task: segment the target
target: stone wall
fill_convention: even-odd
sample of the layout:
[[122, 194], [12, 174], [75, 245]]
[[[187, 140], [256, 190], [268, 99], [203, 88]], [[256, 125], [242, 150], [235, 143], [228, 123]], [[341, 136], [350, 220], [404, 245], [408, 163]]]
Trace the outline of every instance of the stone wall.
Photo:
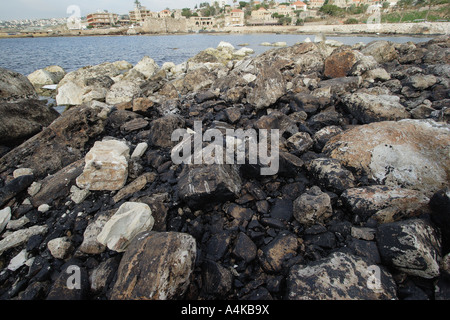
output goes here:
[[188, 31], [186, 18], [147, 18], [144, 23], [143, 28], [144, 33], [184, 33]]
[[252, 27], [248, 26], [242, 27], [226, 27], [224, 31], [235, 33], [266, 33], [283, 32], [290, 33], [294, 32], [314, 34], [319, 33], [328, 33], [365, 34], [363, 33], [372, 34], [380, 33], [383, 34], [399, 34], [442, 35], [446, 35], [450, 34], [450, 22], [443, 22], [435, 23], [425, 22], [423, 23], [381, 24], [377, 25], [358, 24], [354, 25], [325, 25], [307, 24], [303, 26], [258, 26]]

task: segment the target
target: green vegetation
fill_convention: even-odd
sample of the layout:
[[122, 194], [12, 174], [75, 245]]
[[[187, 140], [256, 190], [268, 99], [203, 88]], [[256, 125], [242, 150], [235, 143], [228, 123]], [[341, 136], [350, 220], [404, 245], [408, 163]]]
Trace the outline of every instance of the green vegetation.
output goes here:
[[335, 17], [340, 16], [343, 14], [344, 14], [345, 10], [335, 5], [328, 4], [324, 4], [319, 10], [319, 12]]
[[344, 24], [359, 24], [359, 20], [354, 18], [348, 18], [345, 22], [344, 20]]

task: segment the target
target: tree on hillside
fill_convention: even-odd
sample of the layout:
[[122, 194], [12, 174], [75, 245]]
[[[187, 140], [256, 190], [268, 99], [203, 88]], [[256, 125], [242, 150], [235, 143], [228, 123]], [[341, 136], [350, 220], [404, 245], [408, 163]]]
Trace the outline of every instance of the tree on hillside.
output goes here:
[[336, 16], [340, 15], [343, 11], [344, 10], [338, 7], [339, 6], [328, 4], [324, 4], [318, 11], [331, 16]]

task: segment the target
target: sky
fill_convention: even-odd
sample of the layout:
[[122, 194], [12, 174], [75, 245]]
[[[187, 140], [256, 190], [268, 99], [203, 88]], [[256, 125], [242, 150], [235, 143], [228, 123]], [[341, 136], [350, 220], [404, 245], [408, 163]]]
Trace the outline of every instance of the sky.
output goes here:
[[[100, 10], [107, 10], [119, 14], [125, 14], [134, 8], [134, 0], [0, 0], [0, 20], [29, 19], [54, 18], [62, 18], [69, 17], [75, 13], [72, 9], [67, 12], [69, 7], [73, 5], [79, 7], [81, 16], [85, 16], [90, 13]], [[140, 0], [141, 4], [151, 11], [160, 11], [168, 7], [172, 9], [179, 9], [187, 7], [194, 8], [196, 4], [209, 0]]]

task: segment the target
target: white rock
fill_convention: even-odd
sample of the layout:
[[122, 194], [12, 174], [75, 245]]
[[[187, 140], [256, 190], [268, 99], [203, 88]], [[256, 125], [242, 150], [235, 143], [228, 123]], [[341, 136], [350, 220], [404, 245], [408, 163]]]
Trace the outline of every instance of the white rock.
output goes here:
[[147, 78], [149, 78], [156, 74], [159, 71], [159, 67], [154, 60], [147, 56], [145, 56], [142, 60], [138, 62], [138, 63], [133, 69], [143, 74]]
[[7, 225], [6, 228], [9, 230], [16, 230], [20, 229], [25, 225], [31, 221], [25, 216], [25, 215], [20, 218], [15, 220], [10, 220]]
[[2, 232], [10, 220], [11, 218], [11, 208], [9, 207], [3, 208], [5, 209], [0, 210], [0, 233]]
[[85, 167], [83, 172], [76, 180], [77, 186], [82, 189], [99, 191], [102, 190], [106, 190], [113, 191], [121, 189], [126, 183], [128, 175], [128, 170], [129, 148], [124, 142], [116, 140], [97, 141], [85, 157]]
[[14, 178], [17, 178], [21, 176], [28, 175], [33, 175], [33, 169], [29, 168], [21, 168], [14, 170], [13, 175]]
[[74, 184], [74, 186], [72, 186], [70, 190], [71, 194], [71, 199], [74, 203], [79, 204], [83, 202], [90, 194], [90, 192], [89, 190], [81, 189], [77, 188]]
[[109, 210], [98, 215], [87, 227], [83, 235], [83, 241], [79, 249], [81, 252], [89, 254], [99, 254], [105, 251], [106, 246], [101, 243], [97, 240], [98, 235], [100, 234], [104, 227], [107, 221], [111, 218], [112, 214]]
[[248, 83], [250, 83], [256, 80], [257, 77], [255, 75], [248, 73], [246, 74], [245, 74], [241, 77]]
[[30, 237], [34, 235], [43, 234], [47, 232], [48, 228], [47, 226], [35, 226], [25, 229], [19, 230], [10, 234], [2, 240], [0, 242], [0, 254], [7, 250], [15, 247], [27, 242]]
[[274, 42], [272, 45], [272, 46], [277, 47], [286, 47], [287, 45], [287, 43], [285, 42]]
[[47, 212], [50, 208], [51, 207], [47, 204], [43, 204], [39, 206], [38, 209], [39, 212], [43, 213]]
[[56, 97], [56, 101], [58, 105], [81, 105], [83, 101], [82, 102], [82, 97], [84, 94], [84, 89], [73, 82], [69, 81], [64, 84], [58, 88]]
[[106, 95], [106, 104], [113, 105], [131, 101], [142, 91], [138, 82], [127, 80], [123, 80], [114, 84], [110, 89]]
[[224, 50], [232, 52], [235, 50], [235, 47], [230, 43], [223, 41], [221, 41], [217, 47], [218, 50]]
[[30, 187], [29, 187], [27, 191], [30, 196], [34, 196], [35, 195], [40, 191], [42, 184], [38, 182], [33, 182]]
[[138, 234], [145, 231], [149, 231], [153, 228], [154, 222], [151, 209], [147, 204], [128, 202], [123, 204], [105, 225], [103, 229], [96, 239], [100, 242], [105, 245], [110, 249], [119, 252], [124, 252], [129, 244], [134, 238]]
[[49, 241], [47, 245], [48, 248], [53, 257], [57, 258], [58, 259], [62, 259], [66, 258], [70, 251], [72, 247], [70, 240], [66, 237], [60, 237], [62, 238], [57, 238]]
[[42, 69], [39, 69], [28, 75], [28, 80], [34, 85], [48, 85], [55, 84], [55, 80], [50, 72], [46, 71]]
[[15, 271], [25, 264], [28, 259], [28, 254], [25, 248], [22, 251], [17, 254], [14, 258], [12, 258], [7, 268], [8, 270]]
[[141, 158], [146, 151], [148, 147], [148, 144], [144, 142], [143, 143], [139, 143], [136, 147], [134, 151], [131, 156], [132, 159], [137, 159]]

